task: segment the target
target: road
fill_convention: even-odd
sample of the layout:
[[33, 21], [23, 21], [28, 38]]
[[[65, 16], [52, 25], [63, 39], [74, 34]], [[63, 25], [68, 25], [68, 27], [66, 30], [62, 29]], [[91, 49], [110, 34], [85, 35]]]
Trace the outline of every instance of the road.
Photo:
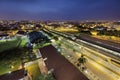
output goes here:
[[[87, 56], [86, 55], [87, 60], [86, 67], [87, 65], [88, 73], [91, 73], [89, 74], [85, 74], [87, 75], [91, 78], [93, 79], [90, 80], [97, 80], [93, 78], [97, 78], [100, 80], [117, 80], [115, 79], [120, 77], [118, 76], [119, 74], [119, 70], [120, 68], [116, 68], [118, 69], [114, 68], [112, 69], [116, 69], [118, 73], [118, 75], [115, 74], [107, 69], [103, 66], [100, 66], [102, 65], [98, 63], [94, 60], [93, 59], [97, 59], [95, 60], [101, 59], [99, 57], [95, 58], [94, 54], [93, 56], [92, 54], [92, 59], [90, 58]], [[63, 56], [64, 54], [67, 58], [68, 56], [68, 55], [72, 57], [73, 58], [69, 60], [73, 62], [74, 65], [76, 62], [79, 62], [77, 61], [80, 56], [80, 53], [72, 52], [74, 51], [68, 48], [64, 47], [63, 46], [62, 44], [62, 48]], [[89, 53], [85, 53], [91, 57], [91, 54], [90, 53], [88, 54]], [[104, 65], [106, 64], [110, 64], [108, 63], [104, 63]], [[112, 65], [112, 67], [116, 67], [114, 66]], [[105, 62], [104, 60], [103, 62]]]
[[[63, 48], [62, 47], [64, 46], [61, 46], [63, 52], [64, 51], [63, 54], [67, 57], [68, 55], [72, 55], [73, 59], [69, 60], [73, 62], [73, 65], [75, 61], [76, 63], [79, 56], [80, 58], [80, 55], [78, 54], [74, 54], [70, 49], [70, 52], [68, 48], [72, 48], [72, 50], [74, 49], [78, 51], [79, 53], [83, 53], [87, 59], [89, 61], [86, 64], [86, 65], [90, 71], [93, 71], [91, 72], [95, 74], [92, 76], [96, 75], [99, 79], [100, 77], [100, 80], [116, 80], [120, 79], [120, 74], [119, 70], [120, 72], [120, 67], [117, 66], [112, 63], [111, 64], [111, 59], [114, 59], [118, 61], [117, 65], [118, 64], [119, 66], [119, 58], [120, 60], [119, 56], [114, 55], [113, 52], [117, 53], [117, 54], [120, 52], [116, 52], [113, 50], [114, 51], [104, 48], [105, 46], [104, 47], [98, 46], [91, 42], [89, 43], [89, 41], [87, 42], [81, 42], [81, 41], [79, 42], [75, 40], [70, 39], [66, 37], [59, 35], [59, 33], [55, 34], [62, 37], [62, 39], [60, 43], [61, 44], [63, 44], [69, 46], [70, 47], [66, 48], [66, 46]], [[119, 48], [120, 45], [118, 44], [114, 44], [109, 42], [107, 43], [106, 41], [107, 45], [108, 43], [111, 45], [113, 45]], [[106, 44], [93, 39], [94, 42], [98, 41], [96, 42], [98, 43], [102, 43], [101, 45]], [[91, 44], [92, 45], [85, 44], [87, 43]], [[63, 50], [63, 49], [66, 49], [67, 50]], [[113, 51], [112, 52], [112, 53], [109, 52]], [[87, 38], [89, 39], [89, 37]], [[93, 80], [92, 78], [91, 80]]]
[[[119, 64], [120, 64], [118, 61], [115, 60], [120, 60], [120, 44], [109, 41], [97, 39], [89, 36], [87, 35], [82, 35], [79, 37], [76, 38], [78, 39], [72, 39], [71, 37], [71, 33], [70, 35], [68, 34], [63, 33], [55, 31], [49, 30], [49, 31], [55, 35], [57, 35], [67, 39], [75, 42], [81, 45], [83, 45], [94, 50], [99, 52], [107, 56], [111, 57], [113, 61]], [[87, 45], [86, 43], [87, 41]], [[92, 45], [89, 45], [90, 44]]]
[[[62, 32], [58, 32], [58, 31], [50, 30], [51, 32], [61, 35], [62, 36], [67, 38], [67, 37], [70, 37], [72, 39], [72, 37], [76, 37], [76, 39], [80, 39], [80, 40], [83, 40], [100, 46], [105, 48], [110, 49], [114, 51], [116, 51], [120, 53], [120, 43], [115, 43], [116, 42], [108, 41], [108, 40], [102, 40], [102, 39], [99, 39], [94, 37], [91, 37], [92, 36], [86, 35], [86, 34], [81, 34], [80, 36], [77, 36], [73, 34], [70, 34], [70, 33], [62, 33]], [[67, 36], [67, 37], [66, 36]]]
[[113, 51], [99, 46], [97, 45], [92, 44], [82, 40], [76, 40], [78, 41], [74, 41], [82, 46], [84, 46], [95, 51], [110, 57], [115, 60], [117, 60], [120, 65], [119, 60], [120, 62], [120, 53], [118, 52]]
[[92, 43], [100, 46], [111, 50], [114, 51], [119, 52], [120, 54], [120, 44], [118, 43], [113, 42], [105, 40], [98, 39], [87, 35], [79, 35], [81, 36], [77, 37], [79, 39]]

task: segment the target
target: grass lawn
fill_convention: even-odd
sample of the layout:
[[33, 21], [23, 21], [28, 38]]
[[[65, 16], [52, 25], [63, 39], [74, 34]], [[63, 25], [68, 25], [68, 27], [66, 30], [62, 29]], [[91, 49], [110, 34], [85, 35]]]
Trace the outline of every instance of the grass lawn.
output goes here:
[[29, 65], [31, 66], [26, 67], [26, 71], [27, 69], [28, 71], [32, 76], [33, 80], [38, 80], [38, 78], [40, 75], [40, 71], [39, 67], [37, 63], [33, 64]]
[[43, 47], [46, 46], [50, 45], [52, 43], [42, 43], [44, 44], [39, 44], [34, 46], [33, 49], [38, 49]]
[[20, 44], [21, 40], [15, 39], [14, 40], [4, 41], [5, 42], [0, 42], [0, 52], [10, 49], [15, 48]]
[[19, 37], [18, 39], [6, 40], [2, 41], [4, 40], [0, 40], [0, 52], [11, 49], [18, 47], [22, 48], [23, 47], [25, 46], [28, 41], [27, 37]]
[[[16, 65], [6, 64], [0, 65], [0, 75], [2, 75], [8, 73], [9, 71], [13, 71], [18, 70], [21, 65], [21, 61], [19, 60], [15, 61], [18, 62], [14, 64]], [[14, 67], [12, 68], [10, 68], [10, 65]]]
[[9, 69], [7, 65], [0, 65], [0, 75], [7, 73], [8, 73]]
[[9, 72], [7, 71], [14, 71], [19, 69], [22, 63], [22, 62], [21, 58], [25, 57], [26, 58], [25, 60], [24, 58], [25, 61], [27, 59], [27, 61], [28, 59], [28, 54], [27, 49], [23, 48], [15, 48], [15, 49], [4, 51], [0, 53], [0, 65], [1, 63], [0, 68], [0, 75], [7, 73]]
[[21, 42], [19, 47], [23, 47], [27, 45], [26, 44], [28, 41], [27, 37], [23, 37], [25, 38], [21, 38]]
[[111, 41], [116, 43], [120, 43], [120, 37], [113, 36], [109, 36], [101, 35], [100, 36], [99, 35], [95, 36], [91, 36], [99, 39]]
[[[28, 56], [30, 55], [27, 55], [31, 53], [28, 52], [28, 49], [24, 47], [28, 41], [27, 38], [28, 37], [22, 37], [24, 38], [19, 37], [19, 38], [7, 41], [0, 41], [0, 65], [1, 63], [0, 68], [0, 75], [2, 75], [8, 73], [9, 71], [13, 71], [18, 70], [18, 69], [21, 65], [21, 58], [25, 57], [24, 58], [24, 60], [29, 61]], [[40, 71], [39, 68], [37, 64], [33, 64], [25, 68], [29, 71], [28, 72], [32, 74], [33, 78], [33, 80], [37, 80], [40, 75]], [[42, 47], [51, 44], [49, 43], [45, 43], [47, 44], [43, 44], [41, 45], [36, 47], [37, 48], [41, 47], [42, 46]], [[14, 66], [13, 68], [11, 67], [10, 69], [10, 66]]]

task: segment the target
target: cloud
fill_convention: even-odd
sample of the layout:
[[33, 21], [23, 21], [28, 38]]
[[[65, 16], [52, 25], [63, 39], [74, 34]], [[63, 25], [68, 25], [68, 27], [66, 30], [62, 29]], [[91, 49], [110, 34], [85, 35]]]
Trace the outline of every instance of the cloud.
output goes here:
[[119, 16], [120, 12], [120, 4], [119, 6], [120, 0], [0, 0], [0, 16], [8, 16], [8, 18], [13, 18], [18, 19], [16, 18], [23, 19], [21, 18], [36, 19], [93, 19], [98, 18], [102, 19], [107, 18], [105, 19], [113, 18], [117, 18]]

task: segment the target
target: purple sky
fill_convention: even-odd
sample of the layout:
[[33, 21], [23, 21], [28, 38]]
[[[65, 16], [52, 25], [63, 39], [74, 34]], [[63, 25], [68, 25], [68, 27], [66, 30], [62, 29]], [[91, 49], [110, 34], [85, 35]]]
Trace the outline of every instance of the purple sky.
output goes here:
[[0, 0], [0, 19], [15, 19], [19, 20], [24, 19], [41, 20], [119, 20], [120, 18], [120, 0]]

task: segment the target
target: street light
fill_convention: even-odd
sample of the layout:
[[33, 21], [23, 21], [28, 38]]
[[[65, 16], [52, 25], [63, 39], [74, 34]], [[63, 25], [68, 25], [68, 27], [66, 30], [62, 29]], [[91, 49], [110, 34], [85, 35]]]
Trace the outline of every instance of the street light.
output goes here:
[[61, 52], [61, 51], [60, 47], [57, 51], [60, 52]]
[[11, 72], [12, 71], [7, 72], [10, 74]]
[[88, 71], [86, 70], [83, 71], [87, 74], [88, 74]]

